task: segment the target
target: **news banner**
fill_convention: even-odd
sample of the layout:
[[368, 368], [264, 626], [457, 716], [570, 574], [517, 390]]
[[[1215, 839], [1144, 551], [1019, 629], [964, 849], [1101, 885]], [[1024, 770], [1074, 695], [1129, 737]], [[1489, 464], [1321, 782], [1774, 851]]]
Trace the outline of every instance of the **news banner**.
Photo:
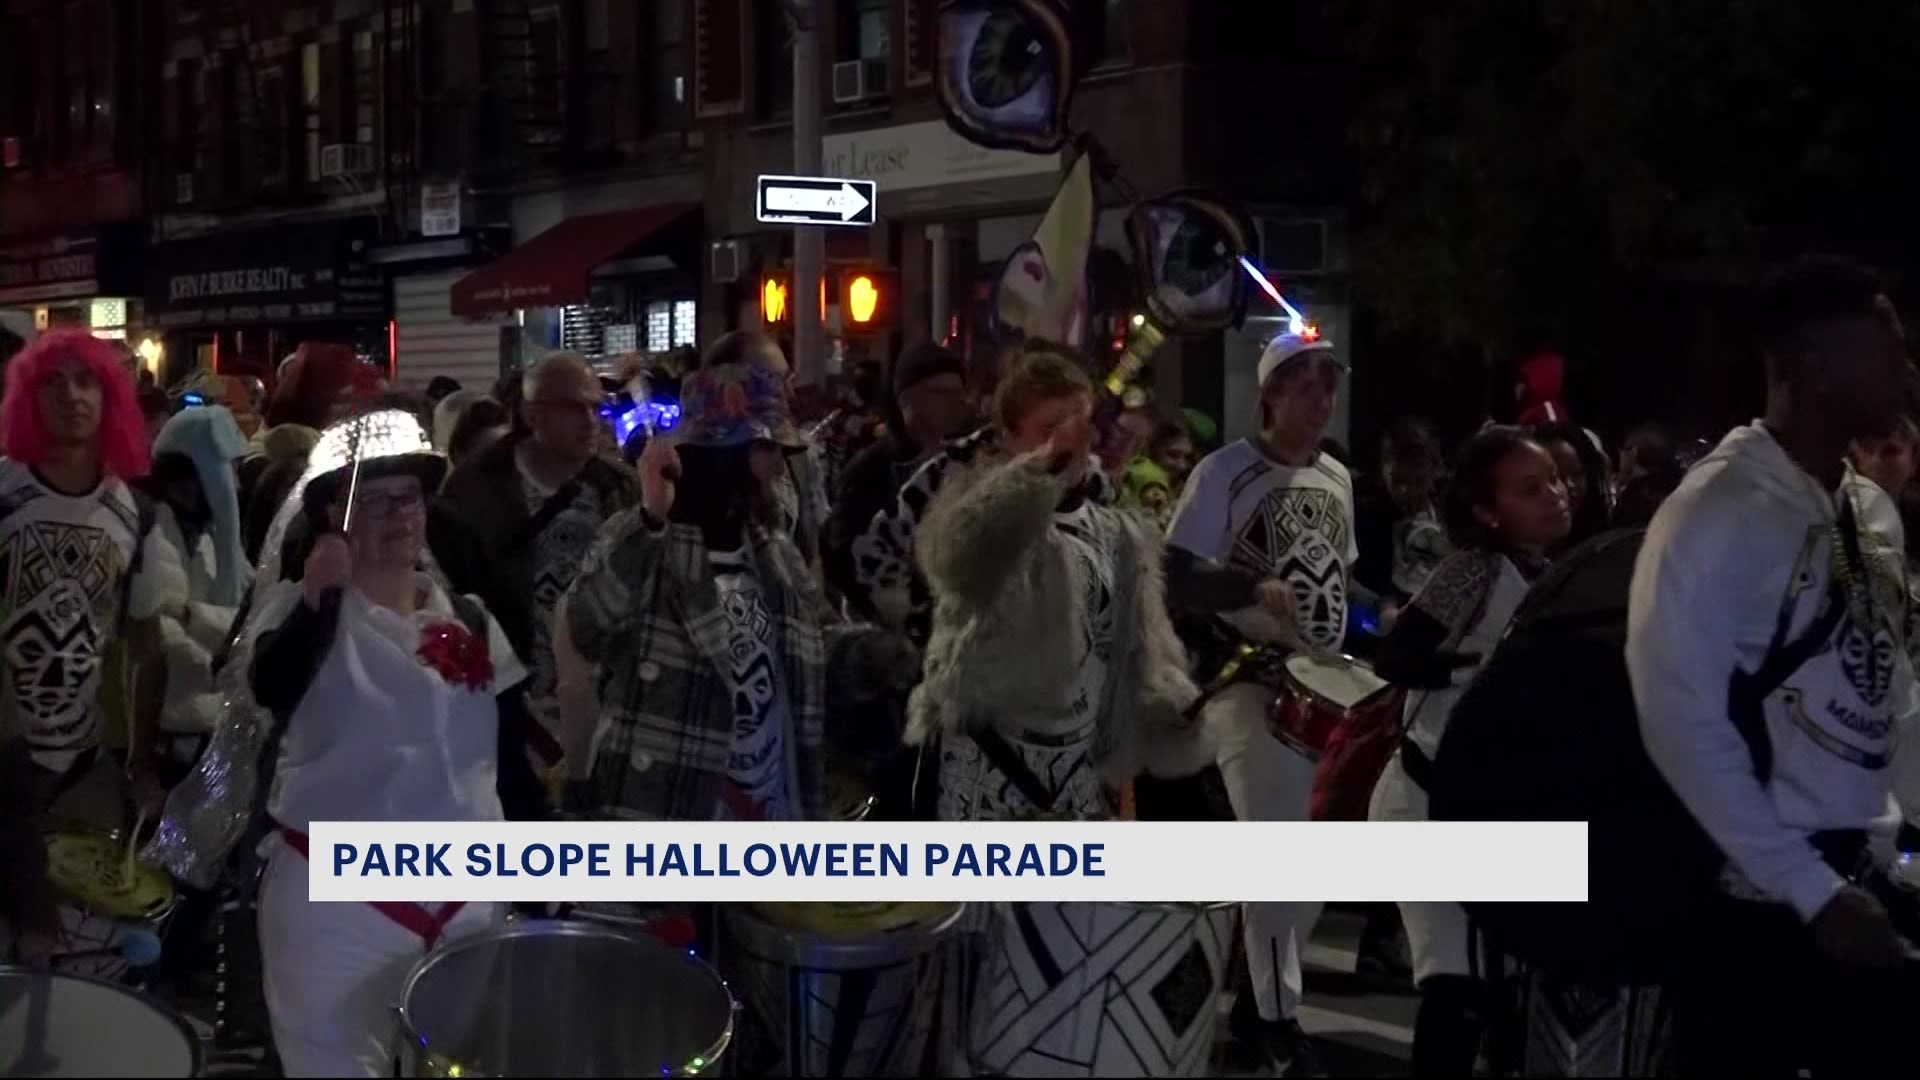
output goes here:
[[816, 823], [656, 822], [316, 822], [311, 826], [310, 896], [317, 901], [591, 902], [596, 901], [1023, 901], [1246, 902], [1485, 901], [1580, 902], [1588, 899], [1586, 823], [1180, 822]]

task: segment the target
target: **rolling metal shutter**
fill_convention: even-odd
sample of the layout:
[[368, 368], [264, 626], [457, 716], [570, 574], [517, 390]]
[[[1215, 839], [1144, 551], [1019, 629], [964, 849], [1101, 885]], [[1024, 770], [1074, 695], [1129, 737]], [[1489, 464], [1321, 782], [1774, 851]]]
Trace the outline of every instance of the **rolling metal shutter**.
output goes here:
[[463, 388], [488, 391], [502, 373], [501, 328], [511, 326], [511, 318], [504, 316], [483, 320], [466, 320], [450, 313], [450, 287], [468, 272], [464, 269], [409, 276], [397, 276], [392, 279], [397, 342], [396, 384], [400, 388], [423, 390], [435, 376], [446, 375], [458, 381]]

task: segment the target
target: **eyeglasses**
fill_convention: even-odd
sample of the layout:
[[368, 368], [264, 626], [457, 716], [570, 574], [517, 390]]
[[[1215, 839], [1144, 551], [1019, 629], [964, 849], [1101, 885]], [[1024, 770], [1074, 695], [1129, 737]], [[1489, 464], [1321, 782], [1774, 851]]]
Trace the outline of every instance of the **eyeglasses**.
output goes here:
[[[417, 489], [408, 491], [385, 494], [377, 493], [363, 493], [355, 496], [355, 512], [378, 518], [387, 517], [416, 510], [425, 505], [425, 493]], [[344, 501], [340, 506], [344, 511]]]

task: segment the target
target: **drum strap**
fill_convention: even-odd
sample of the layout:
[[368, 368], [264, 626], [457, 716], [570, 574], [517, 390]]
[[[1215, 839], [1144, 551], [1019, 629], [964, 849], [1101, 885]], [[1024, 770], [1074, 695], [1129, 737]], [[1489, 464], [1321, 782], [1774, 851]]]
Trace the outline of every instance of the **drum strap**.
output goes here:
[[1030, 768], [1025, 760], [1004, 738], [997, 730], [989, 727], [968, 733], [992, 765], [1041, 813], [1052, 811], [1058, 793], [1049, 789]]
[[[367, 905], [384, 915], [391, 921], [419, 937], [427, 950], [433, 949], [449, 924], [465, 906], [465, 902], [459, 901], [443, 904], [436, 913], [413, 903], [368, 901]], [[309, 858], [309, 840], [306, 833], [282, 826], [281, 832], [289, 847], [305, 858]]]

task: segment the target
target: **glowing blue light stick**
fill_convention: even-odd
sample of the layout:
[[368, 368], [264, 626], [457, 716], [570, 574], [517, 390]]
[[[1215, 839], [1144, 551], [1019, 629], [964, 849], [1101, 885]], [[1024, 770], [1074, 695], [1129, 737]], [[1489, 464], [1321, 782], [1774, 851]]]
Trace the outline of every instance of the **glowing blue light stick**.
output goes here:
[[1246, 256], [1241, 256], [1239, 260], [1242, 267], [1252, 279], [1272, 300], [1287, 312], [1289, 319], [1288, 331], [1297, 334], [1301, 333], [1305, 326], [1304, 317], [1281, 293], [1265, 274]]

